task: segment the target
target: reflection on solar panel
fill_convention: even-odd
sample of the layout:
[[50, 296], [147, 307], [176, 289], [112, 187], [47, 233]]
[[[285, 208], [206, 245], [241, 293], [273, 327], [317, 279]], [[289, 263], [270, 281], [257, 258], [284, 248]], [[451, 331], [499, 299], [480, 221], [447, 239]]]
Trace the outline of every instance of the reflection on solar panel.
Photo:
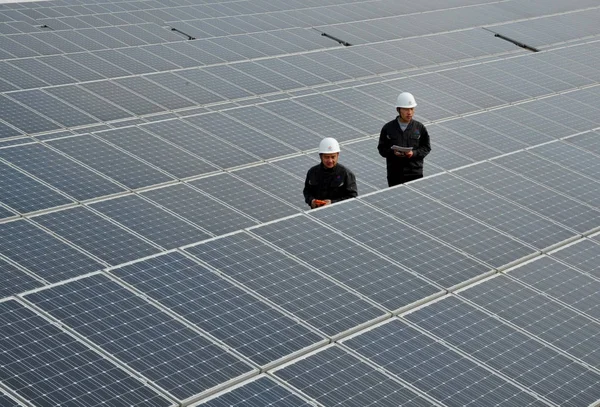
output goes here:
[[[86, 406], [352, 406], [397, 405], [476, 406], [598, 406], [600, 376], [600, 248], [600, 56], [599, 5], [593, 0], [504, 1], [413, 2], [410, 8], [395, 0], [248, 1], [212, 2], [193, 0], [99, 2], [52, 0], [0, 6], [0, 280], [0, 361], [0, 405]], [[400, 91], [413, 92], [418, 102], [414, 116], [428, 127], [433, 151], [425, 158], [424, 179], [388, 189], [385, 162], [376, 149], [380, 128], [397, 114], [394, 103]], [[303, 200], [302, 189], [307, 170], [320, 161], [316, 146], [326, 136], [341, 142], [340, 163], [355, 172], [360, 197], [312, 211]]]

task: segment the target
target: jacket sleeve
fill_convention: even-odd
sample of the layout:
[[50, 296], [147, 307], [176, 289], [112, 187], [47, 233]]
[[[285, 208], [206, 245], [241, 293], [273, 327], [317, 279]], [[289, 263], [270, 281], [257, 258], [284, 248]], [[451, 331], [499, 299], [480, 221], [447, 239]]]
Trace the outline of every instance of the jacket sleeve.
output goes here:
[[309, 182], [311, 174], [311, 173], [310, 169], [307, 173], [304, 186], [303, 193], [305, 200], [306, 203], [310, 206], [312, 201], [314, 198], [313, 192]]
[[356, 198], [358, 195], [357, 187], [356, 178], [353, 172], [347, 169], [345, 176], [345, 182], [344, 184], [345, 188], [345, 192], [343, 196], [338, 199], [332, 200], [332, 203], [338, 202], [344, 200], [352, 198]]
[[391, 149], [391, 145], [389, 140], [387, 137], [388, 132], [386, 128], [386, 126], [383, 126], [381, 130], [378, 144], [377, 148], [379, 153], [382, 157], [386, 158], [392, 154], [394, 153]]
[[428, 155], [431, 150], [430, 141], [430, 137], [426, 128], [423, 124], [421, 127], [421, 135], [418, 148], [414, 150], [414, 154], [413, 158], [423, 158]]

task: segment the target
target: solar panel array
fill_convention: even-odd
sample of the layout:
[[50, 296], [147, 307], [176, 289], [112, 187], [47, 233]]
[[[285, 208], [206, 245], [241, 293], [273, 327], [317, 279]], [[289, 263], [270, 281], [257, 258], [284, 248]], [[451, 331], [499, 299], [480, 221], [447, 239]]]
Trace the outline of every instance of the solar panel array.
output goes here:
[[[598, 1], [458, 0], [451, 2], [380, 0], [275, 1], [155, 0], [122, 1], [56, 0], [0, 5], [0, 279], [0, 405], [5, 406], [484, 406], [600, 406], [600, 34]], [[375, 149], [381, 126], [394, 117], [393, 102], [400, 91], [410, 91], [418, 98], [417, 118], [426, 124], [433, 141], [423, 180], [387, 189], [384, 162]], [[310, 212], [301, 190], [307, 169], [319, 161], [315, 148], [323, 137], [335, 137], [342, 145], [340, 160], [357, 174], [359, 198]]]

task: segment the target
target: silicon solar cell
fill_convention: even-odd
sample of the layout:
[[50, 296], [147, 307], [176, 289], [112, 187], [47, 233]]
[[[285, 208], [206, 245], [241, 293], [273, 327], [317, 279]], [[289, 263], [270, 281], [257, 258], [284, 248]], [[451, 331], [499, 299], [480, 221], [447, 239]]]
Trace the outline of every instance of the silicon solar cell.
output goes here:
[[90, 207], [161, 247], [168, 250], [203, 240], [211, 236], [208, 233], [136, 195], [128, 195], [123, 197], [92, 203]]
[[12, 167], [4, 163], [0, 162], [0, 187], [2, 190], [1, 202], [8, 207], [21, 213], [26, 213], [74, 203], [72, 201], [58, 192]]

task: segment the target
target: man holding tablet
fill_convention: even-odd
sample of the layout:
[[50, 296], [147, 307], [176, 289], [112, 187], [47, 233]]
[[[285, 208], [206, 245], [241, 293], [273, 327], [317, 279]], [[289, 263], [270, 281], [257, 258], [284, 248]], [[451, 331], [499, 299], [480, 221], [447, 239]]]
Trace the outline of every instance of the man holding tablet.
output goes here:
[[384, 125], [381, 131], [378, 146], [379, 154], [386, 159], [388, 187], [390, 187], [423, 177], [423, 164], [424, 158], [431, 150], [429, 135], [425, 126], [420, 122], [413, 119], [415, 108], [417, 104], [412, 94], [408, 92], [401, 92], [397, 98], [396, 105], [397, 117]]

